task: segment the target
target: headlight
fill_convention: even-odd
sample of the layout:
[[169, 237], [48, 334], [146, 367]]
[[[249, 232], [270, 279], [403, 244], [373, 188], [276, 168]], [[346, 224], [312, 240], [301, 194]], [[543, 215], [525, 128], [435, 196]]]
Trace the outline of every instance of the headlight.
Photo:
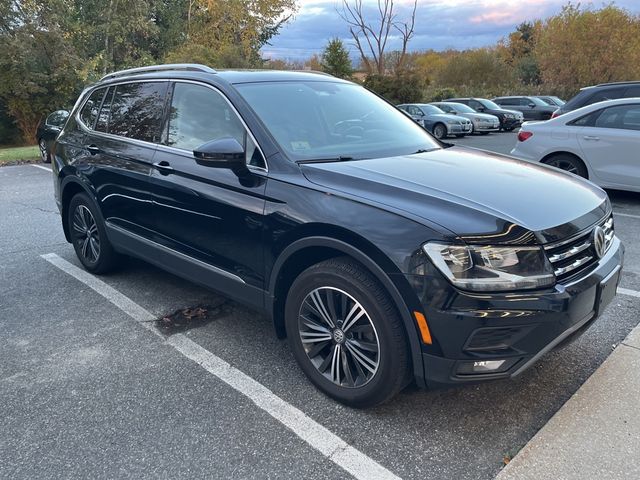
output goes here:
[[474, 117], [474, 120], [478, 122], [484, 122], [484, 119], [480, 117]]
[[446, 123], [450, 125], [458, 125], [462, 123], [456, 120], [447, 120]]
[[513, 114], [507, 113], [505, 114], [505, 118], [507, 118], [512, 119], [516, 117]]
[[501, 291], [542, 288], [553, 285], [555, 281], [553, 269], [541, 247], [515, 246], [462, 246], [437, 243], [427, 243], [422, 248], [439, 270], [457, 287], [468, 290], [481, 291]]

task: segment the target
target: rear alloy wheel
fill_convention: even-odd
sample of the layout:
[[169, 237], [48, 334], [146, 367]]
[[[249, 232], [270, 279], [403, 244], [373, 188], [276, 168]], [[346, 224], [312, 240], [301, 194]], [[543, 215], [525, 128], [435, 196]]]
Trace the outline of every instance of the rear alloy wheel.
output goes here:
[[117, 254], [113, 249], [107, 237], [103, 222], [97, 214], [95, 206], [86, 194], [80, 193], [72, 198], [68, 210], [68, 227], [72, 243], [79, 259], [85, 268], [92, 273], [104, 273], [112, 269], [117, 264]]
[[386, 291], [360, 264], [348, 258], [336, 258], [314, 265], [303, 272], [293, 283], [286, 302], [285, 319], [288, 339], [297, 361], [304, 372], [319, 389], [336, 400], [354, 407], [367, 407], [383, 403], [399, 392], [410, 380], [410, 362], [403, 324]]
[[441, 123], [439, 123], [434, 126], [433, 131], [433, 135], [438, 139], [442, 139], [446, 137], [447, 135], [447, 130], [445, 125]]
[[566, 171], [580, 176], [584, 178], [588, 178], [588, 172], [582, 161], [573, 155], [565, 154], [557, 154], [545, 160], [543, 163]]
[[38, 143], [42, 161], [45, 163], [50, 163], [50, 157], [47, 149], [47, 145], [45, 139], [40, 139]]

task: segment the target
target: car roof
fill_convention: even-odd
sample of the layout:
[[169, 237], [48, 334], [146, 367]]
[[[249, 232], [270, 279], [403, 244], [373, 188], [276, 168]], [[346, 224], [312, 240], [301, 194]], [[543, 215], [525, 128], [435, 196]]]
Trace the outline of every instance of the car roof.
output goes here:
[[352, 83], [322, 72], [308, 71], [291, 71], [250, 69], [246, 70], [241, 69], [215, 70], [207, 66], [198, 64], [168, 64], [164, 65], [157, 65], [124, 70], [111, 73], [104, 76], [98, 83], [100, 84], [126, 80], [156, 78], [165, 78], [211, 80], [216, 77], [232, 84], [280, 81], [327, 81], [345, 83]]
[[640, 84], [640, 81], [623, 81], [619, 82], [611, 82], [598, 84], [584, 87], [579, 90], [585, 90], [595, 88], [600, 88], [621, 86], [628, 85], [635, 85]]

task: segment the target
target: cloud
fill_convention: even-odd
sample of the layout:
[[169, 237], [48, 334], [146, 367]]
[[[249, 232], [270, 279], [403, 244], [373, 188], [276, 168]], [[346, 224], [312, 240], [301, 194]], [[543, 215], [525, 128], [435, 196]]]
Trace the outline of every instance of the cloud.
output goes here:
[[[450, 48], [463, 49], [492, 45], [512, 31], [519, 23], [547, 17], [560, 11], [566, 0], [521, 0], [517, 2], [510, 0], [418, 0], [416, 15], [415, 34], [409, 46], [411, 51], [428, 49], [441, 50]], [[328, 40], [335, 37], [342, 39], [350, 49], [354, 60], [357, 55], [348, 27], [337, 11], [341, 4], [341, 0], [299, 0], [299, 10], [294, 19], [282, 28], [280, 35], [271, 40], [272, 45], [263, 47], [263, 55], [268, 58], [305, 59], [312, 55], [321, 53]], [[413, 4], [413, 0], [395, 0], [398, 19], [408, 18]], [[636, 0], [620, 0], [615, 4], [635, 13], [640, 13], [640, 2]], [[366, 15], [373, 20], [377, 13], [377, 2], [373, 0], [364, 0]], [[401, 47], [401, 39], [395, 36], [390, 39], [388, 51]]]

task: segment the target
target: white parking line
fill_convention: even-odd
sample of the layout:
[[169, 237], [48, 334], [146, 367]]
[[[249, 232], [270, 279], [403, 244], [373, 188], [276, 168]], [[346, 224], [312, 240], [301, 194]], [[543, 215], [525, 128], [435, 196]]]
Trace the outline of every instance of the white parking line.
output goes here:
[[640, 219], [640, 215], [628, 214], [623, 213], [619, 213], [614, 211], [614, 215], [618, 216], [631, 218]]
[[52, 170], [50, 168], [39, 165], [35, 165], [33, 164], [30, 166], [37, 168], [42, 169], [50, 173], [51, 173]]
[[[182, 334], [175, 334], [165, 341], [182, 354], [248, 398], [259, 407], [292, 431], [305, 442], [336, 464], [358, 479], [367, 480], [390, 480], [399, 478], [374, 460], [353, 447], [295, 407], [283, 400], [257, 381], [237, 369]], [[157, 335], [161, 336], [150, 321], [156, 319], [152, 314], [126, 296], [96, 277], [72, 264], [53, 253], [40, 256], [53, 265], [85, 284]]]
[[617, 292], [621, 294], [635, 297], [640, 298], [640, 292], [633, 290], [618, 287]]

